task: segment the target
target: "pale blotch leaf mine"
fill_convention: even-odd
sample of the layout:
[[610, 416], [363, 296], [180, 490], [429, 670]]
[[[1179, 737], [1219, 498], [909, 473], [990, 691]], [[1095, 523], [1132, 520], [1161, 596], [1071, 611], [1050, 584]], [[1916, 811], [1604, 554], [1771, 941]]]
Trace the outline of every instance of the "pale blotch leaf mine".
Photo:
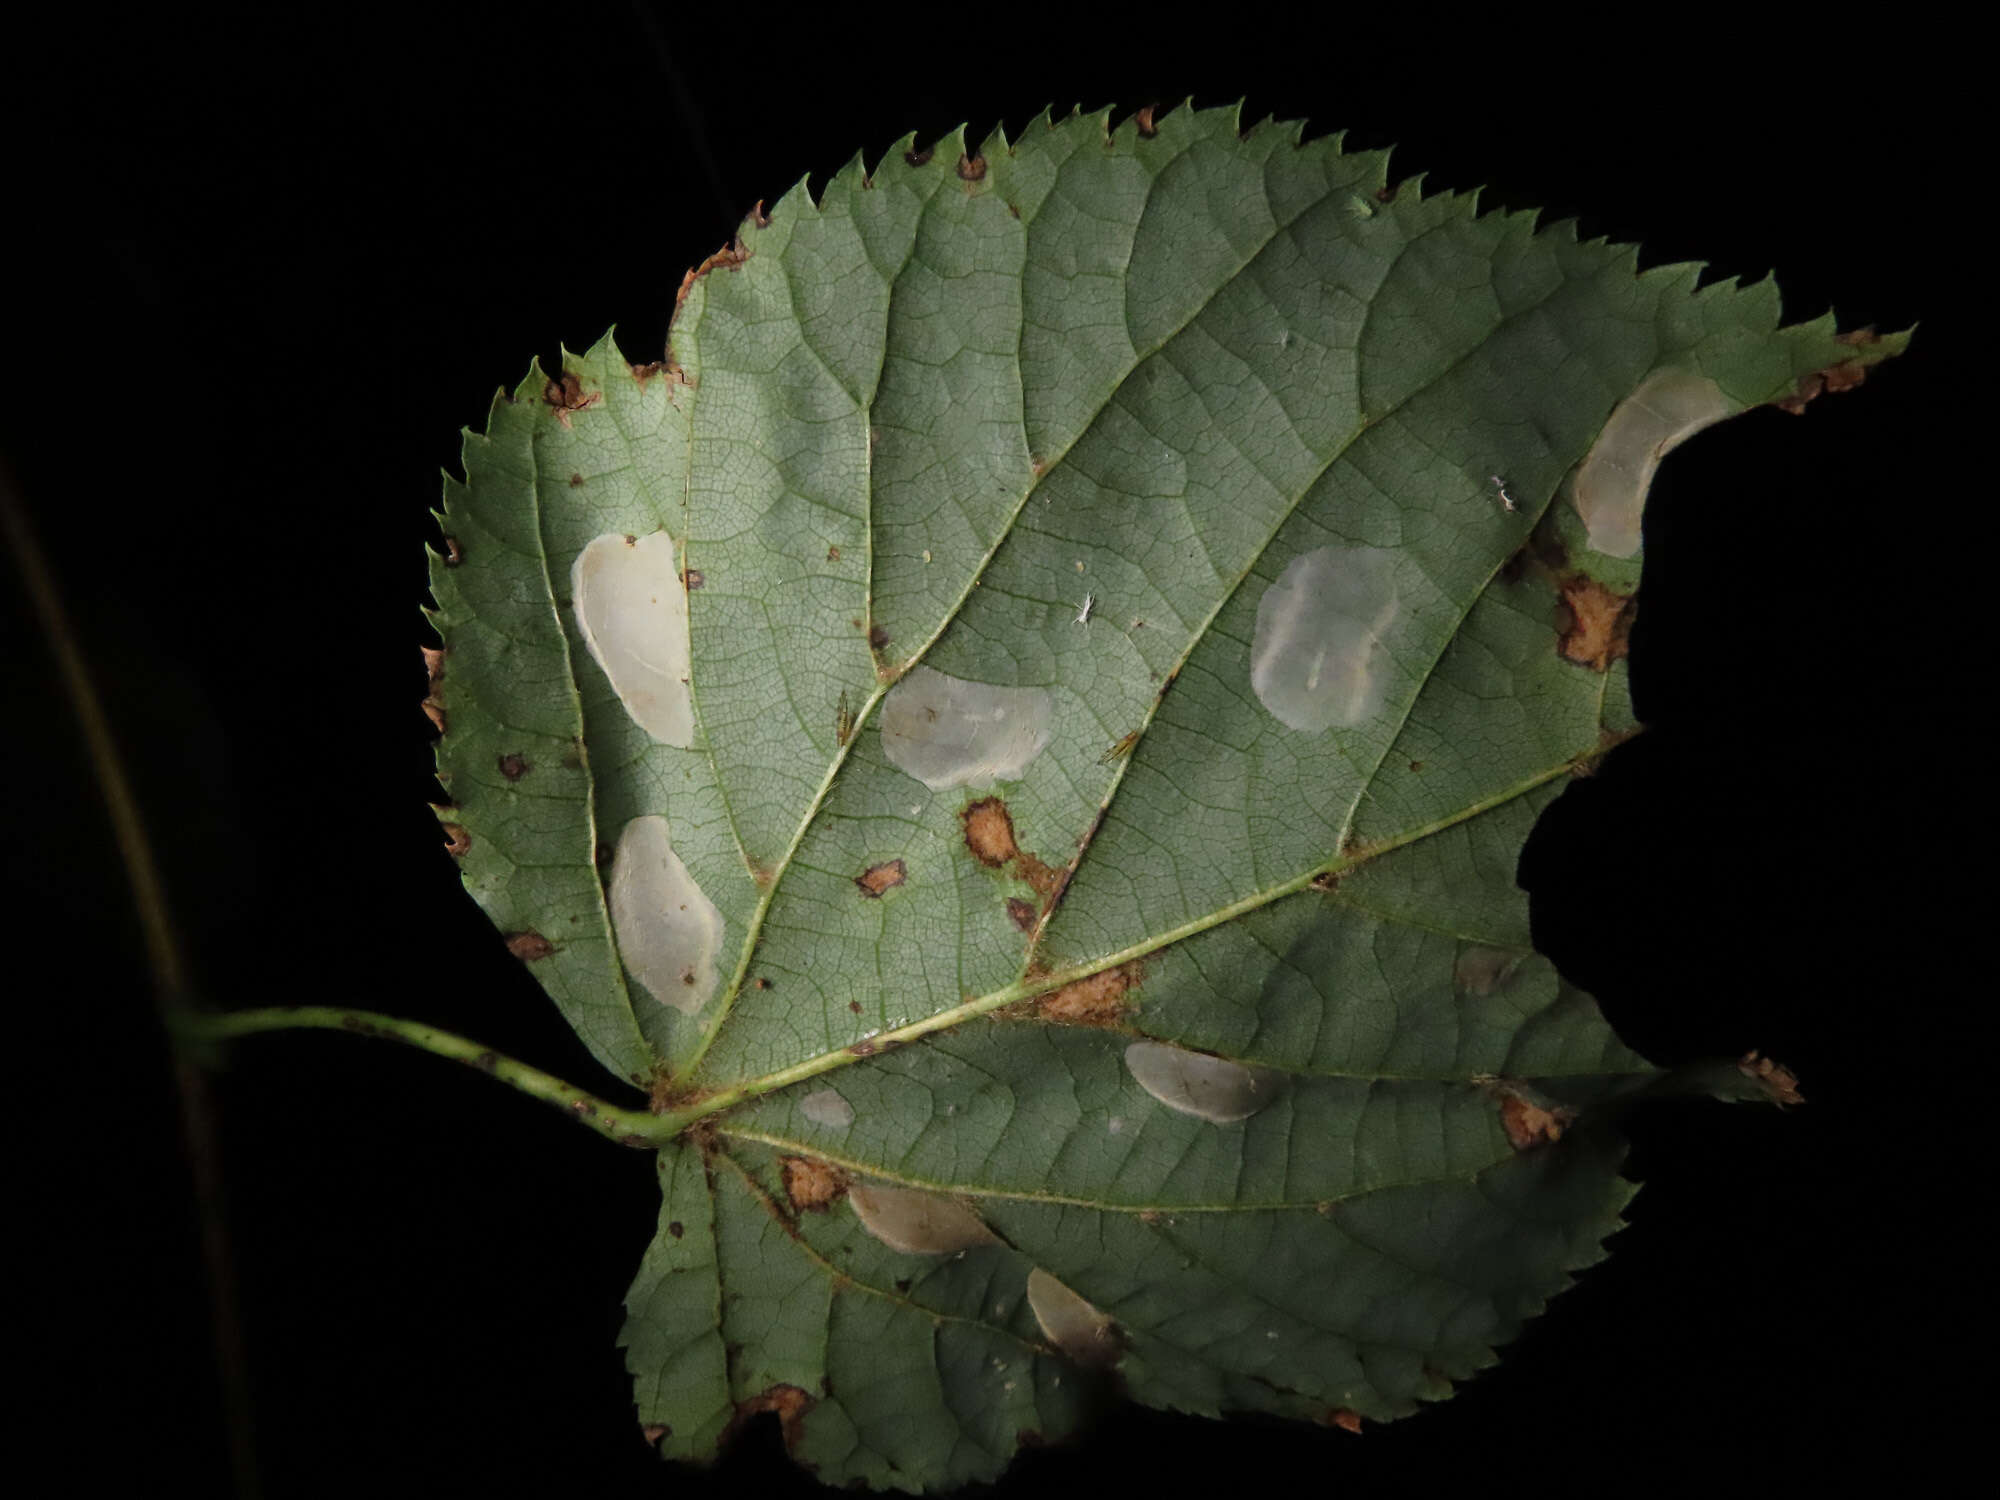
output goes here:
[[879, 1241], [897, 1251], [916, 1254], [941, 1254], [997, 1242], [997, 1237], [975, 1213], [953, 1199], [938, 1194], [878, 1184], [856, 1183], [850, 1187], [847, 1197], [864, 1228]]
[[933, 791], [1017, 779], [1052, 738], [1053, 697], [1044, 689], [999, 687], [955, 678], [921, 665], [902, 678], [887, 695], [882, 708], [881, 743], [889, 762]]
[[1475, 997], [1486, 997], [1506, 987], [1512, 980], [1522, 961], [1523, 955], [1514, 950], [1478, 945], [1470, 945], [1461, 950], [1454, 964], [1454, 980], [1456, 989], [1462, 994]]
[[1158, 1042], [1144, 1041], [1131, 1044], [1125, 1051], [1125, 1065], [1136, 1082], [1157, 1101], [1175, 1111], [1220, 1124], [1242, 1121], [1271, 1103], [1281, 1089], [1284, 1075]]
[[1260, 598], [1251, 653], [1251, 685], [1267, 710], [1288, 727], [1305, 733], [1361, 723], [1383, 707], [1390, 667], [1382, 638], [1398, 611], [1393, 552], [1373, 547], [1325, 546], [1296, 557]]
[[1029, 1272], [1026, 1287], [1030, 1307], [1045, 1337], [1068, 1357], [1087, 1367], [1100, 1367], [1115, 1363], [1119, 1352], [1111, 1317], [1040, 1267]]
[[586, 645], [634, 721], [657, 741], [680, 748], [692, 747], [694, 722], [690, 682], [691, 662], [686, 594], [672, 537], [662, 530], [635, 539], [614, 533], [594, 538], [577, 557], [572, 579], [575, 614]]
[[831, 1088], [823, 1088], [804, 1095], [799, 1104], [800, 1112], [808, 1122], [830, 1129], [843, 1130], [852, 1124], [855, 1116], [853, 1108], [840, 1093]]
[[697, 1012], [715, 995], [719, 982], [717, 959], [723, 936], [723, 918], [671, 847], [667, 819], [646, 815], [627, 824], [618, 842], [609, 884], [609, 901], [616, 940], [625, 966], [649, 993], [661, 1003], [689, 1014]]
[[1573, 503], [1586, 528], [1588, 545], [1609, 557], [1631, 557], [1640, 550], [1643, 507], [1659, 463], [1668, 452], [1699, 431], [1736, 413], [1741, 408], [1722, 393], [1716, 382], [1687, 370], [1658, 370], [1613, 410], [1598, 438], [1576, 472], [1572, 488]]

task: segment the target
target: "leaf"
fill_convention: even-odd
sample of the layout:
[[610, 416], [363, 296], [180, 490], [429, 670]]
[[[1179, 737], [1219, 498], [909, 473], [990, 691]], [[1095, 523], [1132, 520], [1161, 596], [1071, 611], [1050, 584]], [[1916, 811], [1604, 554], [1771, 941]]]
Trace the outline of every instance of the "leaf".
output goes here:
[[827, 1481], [916, 1490], [993, 1477], [1022, 1441], [1067, 1433], [1108, 1371], [1133, 1400], [1191, 1412], [1261, 1411], [1348, 1426], [1405, 1416], [1479, 1370], [1603, 1245], [1630, 1194], [1608, 1102], [1658, 1078], [1533, 947], [1514, 865], [1531, 826], [1568, 777], [1634, 730], [1625, 659], [1645, 487], [1665, 450], [1724, 415], [1851, 385], [1904, 339], [1836, 336], [1831, 318], [1780, 329], [1774, 284], [1697, 286], [1697, 265], [1636, 269], [1635, 252], [1386, 179], [1386, 156], [1187, 109], [1158, 118], [1039, 120], [1016, 142], [899, 144], [870, 175], [854, 160], [814, 204], [802, 183], [682, 284], [667, 362], [629, 367], [609, 339], [499, 398], [447, 494], [432, 577], [445, 649], [433, 690], [452, 843], [468, 885], [598, 1058], [687, 1128], [658, 1158], [664, 1204], [622, 1334], [644, 1428], [671, 1457], [707, 1458], [746, 1414], [777, 1411], [794, 1454]]

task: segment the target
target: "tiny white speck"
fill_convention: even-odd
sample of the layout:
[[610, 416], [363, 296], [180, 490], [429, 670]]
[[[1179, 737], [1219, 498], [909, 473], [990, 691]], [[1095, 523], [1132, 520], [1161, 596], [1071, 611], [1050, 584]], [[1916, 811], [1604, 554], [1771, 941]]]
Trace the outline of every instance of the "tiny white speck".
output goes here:
[[922, 559], [926, 565], [930, 564], [933, 560], [932, 553], [927, 549], [922, 552]]
[[1107, 1126], [1108, 1132], [1113, 1135], [1121, 1134], [1125, 1126], [1125, 1120], [1121, 1117], [1114, 1116], [1109, 1119]]
[[1010, 1380], [1003, 1383], [1003, 1392], [1010, 1392], [1017, 1386], [1015, 1381]]
[[1094, 592], [1087, 592], [1075, 618], [1074, 623], [1087, 627], [1094, 605]]

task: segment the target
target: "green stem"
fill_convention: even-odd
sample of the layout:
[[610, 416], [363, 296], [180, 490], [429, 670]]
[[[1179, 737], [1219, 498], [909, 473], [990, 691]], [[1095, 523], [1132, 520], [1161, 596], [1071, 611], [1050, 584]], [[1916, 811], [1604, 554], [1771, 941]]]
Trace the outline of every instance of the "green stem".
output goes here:
[[559, 1078], [451, 1032], [414, 1021], [366, 1011], [325, 1006], [277, 1007], [204, 1014], [188, 1012], [178, 1019], [176, 1029], [181, 1039], [214, 1041], [260, 1033], [296, 1029], [327, 1029], [392, 1040], [471, 1066], [528, 1095], [552, 1105], [590, 1129], [615, 1142], [640, 1149], [657, 1149], [669, 1143], [685, 1122], [676, 1125], [641, 1108], [634, 1111], [589, 1094]]

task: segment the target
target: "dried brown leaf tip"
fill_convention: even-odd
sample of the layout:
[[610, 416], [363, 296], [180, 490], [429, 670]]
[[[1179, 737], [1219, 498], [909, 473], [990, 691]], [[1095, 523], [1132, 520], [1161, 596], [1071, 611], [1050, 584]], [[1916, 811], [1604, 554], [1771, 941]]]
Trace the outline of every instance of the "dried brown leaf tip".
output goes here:
[[1134, 120], [1138, 135], [1142, 138], [1150, 139], [1158, 134], [1155, 118], [1156, 105], [1146, 105], [1135, 111]]
[[1358, 1435], [1362, 1432], [1362, 1419], [1359, 1413], [1351, 1409], [1337, 1408], [1328, 1411], [1323, 1419], [1327, 1424]]
[[661, 1424], [649, 1424], [641, 1427], [642, 1438], [650, 1446], [656, 1445], [672, 1431], [669, 1426]]
[[1753, 1050], [1740, 1059], [1737, 1065], [1741, 1072], [1756, 1083], [1772, 1101], [1781, 1107], [1805, 1103], [1799, 1090], [1797, 1077], [1792, 1071]]
[[807, 1157], [785, 1156], [780, 1158], [785, 1192], [795, 1211], [824, 1213], [845, 1192], [846, 1176], [830, 1163]]
[[1617, 593], [1587, 575], [1571, 574], [1560, 581], [1559, 650], [1564, 659], [1602, 673], [1627, 654], [1634, 597]]
[[855, 883], [864, 895], [872, 899], [878, 899], [887, 891], [906, 883], [906, 864], [899, 858], [871, 866], [855, 879]]
[[957, 168], [960, 178], [970, 183], [982, 180], [987, 173], [987, 164], [982, 156], [961, 154]]
[[570, 428], [570, 413], [583, 410], [602, 401], [601, 391], [585, 392], [580, 379], [574, 372], [565, 372], [559, 380], [552, 378], [546, 382], [542, 395], [543, 401], [555, 410], [559, 421], [564, 428]]
[[448, 853], [454, 857], [463, 857], [469, 850], [472, 842], [468, 831], [461, 825], [445, 821], [441, 826], [447, 841], [445, 846]]
[[1035, 1007], [1042, 1019], [1065, 1024], [1095, 1026], [1113, 1026], [1127, 1010], [1126, 997], [1138, 981], [1137, 965], [1124, 965], [1072, 983], [1042, 998]]
[[457, 539], [449, 534], [442, 538], [446, 550], [444, 562], [446, 567], [457, 567], [462, 563], [464, 554]]
[[544, 958], [555, 952], [555, 945], [539, 933], [530, 930], [507, 935], [506, 947], [513, 956], [524, 961], [532, 961]]

